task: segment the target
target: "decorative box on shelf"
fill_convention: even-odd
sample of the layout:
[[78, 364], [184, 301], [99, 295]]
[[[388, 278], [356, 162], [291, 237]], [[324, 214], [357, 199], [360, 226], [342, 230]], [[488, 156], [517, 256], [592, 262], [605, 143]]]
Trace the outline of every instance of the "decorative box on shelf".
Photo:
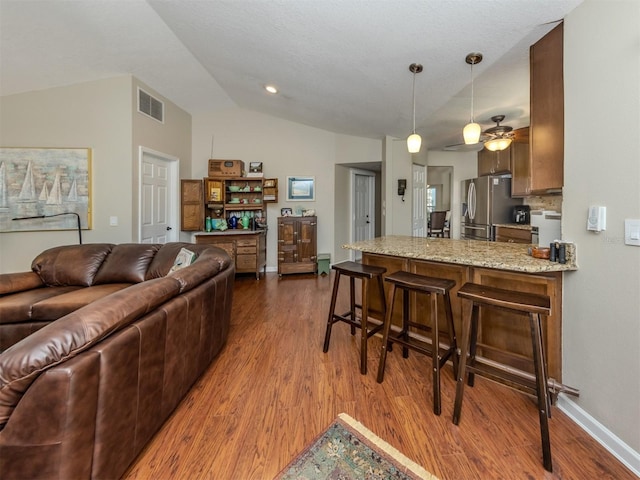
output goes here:
[[270, 179], [264, 179], [263, 188], [264, 190], [263, 195], [263, 199], [265, 203], [278, 203], [278, 178], [272, 178]]

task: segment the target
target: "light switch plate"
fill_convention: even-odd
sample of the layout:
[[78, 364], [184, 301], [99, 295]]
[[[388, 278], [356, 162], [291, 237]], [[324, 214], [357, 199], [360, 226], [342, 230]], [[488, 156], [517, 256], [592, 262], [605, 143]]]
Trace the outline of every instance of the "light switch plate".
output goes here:
[[630, 245], [636, 246], [640, 246], [640, 219], [625, 219], [625, 244]]

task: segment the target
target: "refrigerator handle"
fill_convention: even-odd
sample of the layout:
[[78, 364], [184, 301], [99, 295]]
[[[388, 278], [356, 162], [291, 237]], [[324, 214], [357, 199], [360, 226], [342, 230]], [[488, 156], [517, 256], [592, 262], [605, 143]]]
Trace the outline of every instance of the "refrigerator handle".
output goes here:
[[476, 211], [476, 198], [475, 183], [471, 182], [468, 188], [468, 194], [469, 216], [470, 220], [474, 220]]

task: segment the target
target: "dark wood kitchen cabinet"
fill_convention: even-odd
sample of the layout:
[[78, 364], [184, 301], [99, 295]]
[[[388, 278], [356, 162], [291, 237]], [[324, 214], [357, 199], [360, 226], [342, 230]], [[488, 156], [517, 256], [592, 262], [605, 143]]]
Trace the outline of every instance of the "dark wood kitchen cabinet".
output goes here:
[[506, 174], [511, 172], [511, 146], [506, 149], [501, 151], [491, 151], [485, 148], [478, 152], [478, 176], [495, 175]]
[[532, 243], [532, 235], [530, 229], [525, 229], [503, 226], [496, 226], [495, 231], [495, 237], [497, 242], [519, 243], [528, 244]]
[[560, 193], [563, 186], [564, 144], [564, 102], [563, 79], [563, 27], [562, 22], [536, 43], [530, 47], [530, 177], [529, 192], [533, 194]]
[[316, 273], [317, 269], [317, 217], [313, 216], [307, 217], [278, 217], [278, 275], [296, 273]]

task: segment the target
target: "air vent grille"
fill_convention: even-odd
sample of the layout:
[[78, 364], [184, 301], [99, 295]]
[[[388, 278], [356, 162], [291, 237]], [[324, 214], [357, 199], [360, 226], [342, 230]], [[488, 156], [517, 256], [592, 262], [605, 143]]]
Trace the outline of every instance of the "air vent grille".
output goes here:
[[138, 89], [138, 111], [159, 121], [163, 123], [164, 119], [164, 106], [163, 102], [157, 99], [141, 89]]

